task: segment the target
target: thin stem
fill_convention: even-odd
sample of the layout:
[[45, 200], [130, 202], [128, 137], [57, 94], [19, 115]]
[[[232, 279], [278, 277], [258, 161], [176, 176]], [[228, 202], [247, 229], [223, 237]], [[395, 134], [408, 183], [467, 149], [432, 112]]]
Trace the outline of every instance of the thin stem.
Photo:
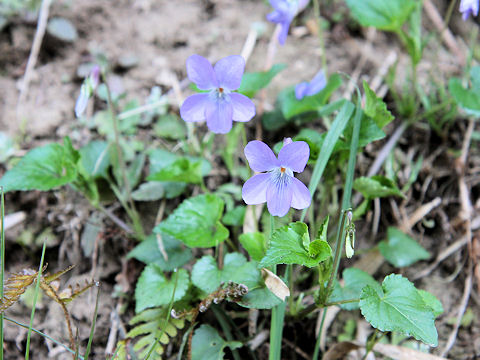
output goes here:
[[[4, 219], [5, 215], [4, 202], [4, 194], [3, 187], [0, 187], [1, 198], [0, 211], [0, 220], [1, 224], [0, 235], [1, 244], [0, 261], [0, 285], [1, 283], [0, 292], [0, 299], [3, 299], [4, 293], [4, 282], [5, 260], [5, 242]], [[4, 315], [3, 311], [0, 315], [0, 359], [3, 359], [4, 331], [4, 326], [3, 328], [4, 320]]]
[[119, 121], [114, 105], [111, 95], [110, 89], [107, 82], [106, 78], [104, 74], [102, 74], [106, 90], [108, 107], [112, 117], [113, 126], [114, 134], [114, 140], [117, 156], [118, 161], [123, 181], [123, 186], [125, 187], [126, 197], [131, 211], [130, 216], [134, 226], [136, 234], [142, 238], [144, 238], [143, 226], [141, 226], [140, 217], [137, 212], [135, 206], [133, 199], [131, 195], [131, 189], [129, 180], [127, 175], [126, 168], [126, 164], [124, 160], [122, 150], [120, 144], [120, 134], [118, 121]]
[[340, 225], [337, 231], [337, 237], [335, 242], [336, 244], [335, 252], [333, 264], [333, 270], [331, 274], [325, 290], [325, 296], [324, 300], [327, 300], [330, 293], [330, 289], [332, 288], [334, 279], [335, 279], [337, 274], [340, 260], [343, 247], [344, 234], [346, 219], [347, 218], [346, 213], [343, 209], [341, 215]]
[[314, 352], [312, 359], [313, 360], [318, 360], [318, 358], [320, 347], [321, 337], [322, 331], [324, 324], [326, 316], [327, 309], [325, 308], [324, 307], [318, 335], [315, 345]]
[[[211, 309], [212, 310], [224, 333], [226, 338], [230, 342], [234, 340], [229, 324], [225, 318], [222, 312], [218, 307], [219, 306], [212, 306]], [[235, 360], [241, 360], [240, 356], [237, 350], [235, 349], [231, 351]]]
[[[31, 329], [31, 330], [41, 336], [51, 341], [57, 345], [62, 347], [72, 354], [75, 354], [75, 351], [71, 349], [62, 343], [58, 341], [46, 334], [34, 328]], [[29, 330], [29, 326], [25, 324], [16, 321], [16, 320], [12, 319], [5, 315], [4, 319], [14, 324]], [[83, 357], [79, 355], [79, 359], [84, 360], [84, 357]]]
[[[271, 318], [270, 337], [270, 345], [269, 360], [280, 360], [281, 358], [282, 336], [285, 311], [286, 305], [285, 301], [280, 304], [272, 308]], [[275, 227], [275, 223], [274, 216], [270, 214], [270, 239], [272, 238]], [[276, 264], [272, 268], [272, 272], [276, 275]]]
[[324, 35], [323, 31], [322, 22], [320, 11], [319, 1], [318, 0], [314, 0], [313, 3], [314, 7], [314, 11], [315, 17], [317, 21], [318, 31], [318, 35], [321, 51], [322, 65], [323, 71], [324, 69], [325, 74], [328, 74], [327, 64], [326, 57], [326, 52]]
[[25, 359], [25, 360], [29, 360], [30, 343], [31, 333], [32, 331], [35, 312], [37, 299], [38, 299], [38, 295], [40, 287], [40, 284], [43, 266], [46, 246], [46, 241], [44, 241], [42, 251], [41, 259], [40, 263], [37, 277], [32, 309], [31, 314], [30, 321], [28, 329], [26, 346]]

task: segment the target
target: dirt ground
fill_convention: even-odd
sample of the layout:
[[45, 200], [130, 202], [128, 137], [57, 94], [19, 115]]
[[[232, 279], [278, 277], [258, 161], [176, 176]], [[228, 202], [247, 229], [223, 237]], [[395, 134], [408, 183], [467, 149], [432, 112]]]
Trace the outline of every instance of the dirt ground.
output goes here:
[[[59, 0], [52, 4], [49, 17], [67, 17], [75, 26], [80, 37], [73, 43], [62, 43], [46, 35], [21, 111], [23, 118], [17, 116], [18, 88], [25, 69], [37, 23], [29, 16], [16, 16], [0, 34], [0, 130], [20, 140], [19, 156], [35, 146], [70, 136], [77, 147], [92, 139], [92, 133], [76, 120], [73, 110], [82, 79], [76, 72], [80, 65], [91, 60], [91, 52], [103, 52], [111, 65], [119, 64], [123, 58], [136, 57], [136, 63], [128, 69], [116, 68], [118, 86], [125, 90], [128, 98], [146, 99], [152, 87], [156, 85], [166, 91], [186, 77], [185, 60], [192, 54], [197, 53], [213, 61], [228, 55], [240, 53], [251, 27], [262, 23], [266, 30], [260, 35], [247, 64], [247, 71], [261, 71], [264, 67], [269, 40], [274, 27], [264, 21], [270, 9], [265, 2], [249, 0], [205, 0], [159, 1], [147, 0], [83, 1]], [[100, 305], [93, 347], [94, 359], [105, 359], [105, 349], [112, 350], [111, 326], [126, 326], [133, 313], [133, 296], [129, 300], [118, 297], [122, 291], [132, 295], [136, 279], [143, 267], [139, 262], [125, 259], [125, 255], [135, 244], [106, 219], [100, 219], [96, 229], [96, 242], [85, 243], [87, 224], [92, 224], [92, 210], [86, 201], [68, 188], [46, 193], [34, 192], [6, 194], [6, 213], [25, 212], [26, 220], [7, 232], [7, 272], [38, 267], [42, 238], [49, 237], [46, 257], [51, 273], [76, 263], [76, 267], [63, 280], [64, 285], [79, 283], [92, 277], [101, 282]], [[400, 270], [380, 262], [374, 276], [380, 280], [386, 274], [399, 271], [412, 280], [416, 278], [415, 285], [431, 292], [441, 300], [445, 312], [436, 322], [439, 333], [439, 350], [447, 343], [469, 279], [467, 275], [468, 253], [465, 243], [429, 271], [431, 264], [449, 245], [458, 244], [464, 233], [459, 219], [461, 208], [459, 197], [456, 155], [461, 148], [468, 123], [466, 118], [457, 121], [443, 137], [436, 134], [424, 123], [415, 124], [404, 133], [395, 154], [407, 161], [422, 155], [425, 160], [418, 179], [406, 200], [382, 200], [379, 231], [372, 231], [373, 210], [357, 226], [359, 249], [372, 247], [382, 239], [389, 224], [403, 226], [421, 206], [440, 198], [440, 203], [410, 227], [411, 232], [432, 255], [431, 259]], [[326, 50], [330, 74], [339, 71], [352, 75], [357, 80], [379, 80], [388, 104], [392, 103], [390, 92], [383, 86], [389, 59], [398, 60], [398, 78], [402, 78], [408, 60], [402, 47], [391, 35], [355, 27], [346, 18], [326, 29]], [[298, 18], [285, 46], [277, 48], [275, 62], [288, 64], [288, 68], [276, 77], [267, 91], [265, 109], [272, 109], [276, 93], [285, 86], [311, 79], [322, 65], [317, 37], [306, 26], [313, 18], [313, 11], [309, 9]], [[444, 47], [436, 35], [429, 38], [424, 57], [419, 66], [420, 82], [426, 89], [432, 80], [441, 81], [462, 71], [457, 58]], [[478, 284], [472, 286], [467, 309], [474, 319], [460, 328], [455, 344], [449, 355], [451, 359], [475, 359], [480, 357], [480, 292]], [[316, 318], [299, 323], [293, 322], [285, 331], [288, 344], [284, 346], [284, 359], [300, 359], [313, 351]], [[61, 308], [44, 297], [40, 303], [33, 326], [54, 338], [69, 343]], [[480, 162], [478, 142], [473, 142], [466, 167], [466, 178], [475, 212], [473, 228], [476, 244], [480, 244]], [[95, 300], [95, 290], [82, 296], [69, 307], [82, 347], [88, 338]], [[6, 359], [23, 359], [26, 329], [6, 323]], [[32, 359], [70, 359], [63, 349], [34, 334]], [[359, 159], [359, 173], [364, 175], [386, 140], [370, 145]], [[468, 30], [456, 14], [451, 27], [462, 50], [466, 49]], [[30, 309], [26, 303], [18, 303], [7, 311], [7, 316], [28, 324]], [[334, 343], [347, 318], [342, 312], [330, 327], [326, 346]], [[343, 7], [330, 1], [331, 7], [325, 10], [324, 16], [329, 19]], [[387, 129], [387, 140], [403, 120], [398, 118]], [[267, 358], [267, 343], [258, 350], [258, 359]], [[156, 212], [157, 203], [140, 208], [146, 213]], [[425, 17], [425, 33], [434, 33], [434, 28]], [[445, 11], [445, 3], [436, 1], [439, 11]], [[181, 100], [172, 94], [171, 101], [174, 107]], [[352, 89], [345, 85], [340, 93], [350, 94]], [[0, 176], [6, 167], [0, 164]], [[255, 125], [249, 124], [252, 134]]]

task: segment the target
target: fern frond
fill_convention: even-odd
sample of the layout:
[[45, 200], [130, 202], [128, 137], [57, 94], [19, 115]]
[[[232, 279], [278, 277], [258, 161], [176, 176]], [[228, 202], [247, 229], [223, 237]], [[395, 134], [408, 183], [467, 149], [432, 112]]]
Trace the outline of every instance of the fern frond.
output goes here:
[[8, 308], [18, 301], [19, 297], [25, 292], [26, 288], [32, 284], [35, 280], [39, 272], [31, 269], [25, 269], [18, 273], [12, 273], [4, 283], [3, 296], [0, 300], [0, 312], [4, 312]]
[[[170, 344], [170, 341], [178, 335], [178, 330], [183, 329], [185, 325], [185, 319], [176, 319], [170, 317], [166, 324], [167, 312], [167, 308], [154, 308], [148, 309], [138, 314], [130, 320], [130, 325], [136, 325], [127, 333], [127, 337], [133, 339], [134, 343], [133, 350], [138, 354], [139, 358], [144, 358], [149, 351], [153, 343], [155, 343], [155, 347], [149, 359], [160, 359], [164, 351], [164, 345]], [[119, 351], [124, 349], [125, 345], [119, 344]], [[122, 360], [122, 357], [117, 357], [118, 360]]]
[[48, 284], [49, 284], [53, 281], [58, 279], [61, 276], [75, 267], [75, 265], [70, 265], [70, 266], [63, 270], [57, 272], [51, 275], [47, 275], [43, 276], [43, 280]]

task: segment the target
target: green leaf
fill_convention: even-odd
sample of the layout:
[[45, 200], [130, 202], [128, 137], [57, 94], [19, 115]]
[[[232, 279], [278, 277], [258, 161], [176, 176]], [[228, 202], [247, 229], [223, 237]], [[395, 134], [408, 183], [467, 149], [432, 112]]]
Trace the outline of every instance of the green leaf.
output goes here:
[[234, 226], [242, 226], [243, 224], [245, 214], [246, 210], [246, 206], [236, 206], [235, 208], [230, 211], [226, 212], [226, 213], [222, 219], [222, 221], [225, 225]]
[[248, 262], [244, 255], [237, 253], [229, 253], [225, 255], [223, 268], [219, 269], [216, 261], [212, 256], [208, 255], [204, 256], [194, 264], [192, 271], [192, 283], [206, 293], [212, 293], [223, 283], [230, 281], [237, 283], [246, 285], [250, 289], [258, 285], [261, 278], [260, 272], [257, 268], [256, 263], [252, 262]]
[[77, 158], [68, 145], [69, 143], [65, 140], [65, 146], [55, 143], [36, 148], [28, 152], [11, 170], [7, 171], [0, 180], [0, 186], [3, 186], [5, 192], [16, 190], [39, 190], [46, 191], [69, 183], [75, 180], [77, 176], [77, 171], [76, 166]]
[[213, 257], [208, 255], [201, 258], [194, 266], [192, 270], [192, 283], [206, 293], [212, 293], [224, 282], [232, 281], [246, 285], [250, 291], [237, 304], [248, 308], [265, 309], [269, 309], [283, 302], [267, 289], [264, 283], [256, 262], [248, 262], [243, 254], [236, 253], [227, 253], [224, 259], [224, 265], [222, 269], [218, 269], [217, 263]]
[[206, 194], [186, 199], [167, 219], [155, 227], [154, 231], [168, 234], [183, 242], [190, 247], [209, 247], [214, 246], [225, 240], [229, 235], [229, 231], [220, 222], [223, 213], [224, 203], [222, 199], [215, 195], [211, 194]]
[[429, 252], [427, 251], [412, 238], [395, 227], [389, 227], [387, 233], [387, 240], [384, 240], [379, 243], [379, 250], [388, 262], [397, 267], [403, 267], [408, 266], [420, 260], [425, 260], [430, 258]]
[[430, 307], [433, 312], [435, 317], [437, 317], [443, 313], [444, 311], [442, 304], [438, 298], [434, 295], [427, 291], [419, 289], [418, 292], [427, 306]]
[[[384, 132], [379, 128], [373, 119], [366, 116], [363, 116], [360, 128], [358, 146], [363, 147], [372, 142], [382, 139], [386, 136]], [[350, 148], [351, 139], [353, 132], [353, 123], [349, 122], [344, 132], [345, 141], [337, 142], [336, 147], [337, 150], [346, 150]]]
[[334, 73], [329, 79], [327, 85], [318, 93], [312, 96], [307, 96], [300, 100], [296, 100], [294, 87], [289, 87], [283, 90], [278, 96], [277, 101], [280, 107], [284, 117], [288, 120], [294, 116], [304, 113], [319, 111], [326, 103], [335, 90], [339, 88], [342, 83], [342, 79], [340, 75]]
[[[201, 175], [205, 176], [209, 174], [211, 170], [211, 164], [206, 160], [198, 157], [184, 156], [172, 153], [166, 150], [160, 149], [153, 149], [148, 152], [150, 165], [149, 172], [150, 176], [154, 175], [163, 171], [161, 170], [167, 169], [179, 159], [188, 159], [192, 165], [200, 161], [201, 163]], [[183, 164], [178, 164], [174, 166], [179, 167], [185, 166], [185, 161]]]
[[238, 174], [239, 166], [235, 163], [234, 159], [238, 157], [240, 152], [238, 144], [242, 141], [242, 134], [244, 131], [244, 123], [235, 123], [232, 129], [226, 136], [225, 142], [226, 144], [221, 153], [222, 158], [226, 165], [228, 170], [232, 176], [236, 176]]
[[131, 188], [135, 188], [138, 183], [140, 180], [144, 165], [146, 160], [146, 156], [144, 153], [140, 153], [140, 154], [136, 156], [130, 165], [127, 170], [127, 177]]
[[172, 163], [165, 167], [160, 171], [148, 176], [146, 180], [153, 181], [162, 181], [183, 182], [187, 183], [200, 184], [202, 181], [202, 173], [201, 169], [202, 165], [202, 162], [198, 160], [193, 161], [185, 157], [183, 158], [178, 158]]
[[158, 121], [154, 124], [153, 130], [156, 136], [174, 140], [186, 139], [186, 129], [185, 122], [177, 116], [173, 114], [167, 114], [167, 115], [160, 117]]
[[255, 96], [258, 91], [266, 87], [277, 74], [287, 67], [285, 64], [275, 64], [268, 71], [247, 73], [243, 75], [241, 84], [238, 90], [242, 94], [251, 98]]
[[360, 1], [356, 0], [345, 0], [353, 16], [362, 26], [372, 26], [382, 30], [395, 31], [399, 30], [415, 8], [416, 4], [415, 0], [364, 0]]
[[316, 267], [318, 263], [327, 260], [331, 255], [331, 248], [325, 241], [319, 240], [309, 243], [308, 227], [305, 223], [299, 222], [295, 222], [276, 230], [273, 234], [265, 256], [261, 261], [259, 267], [266, 268], [278, 264], [298, 264], [309, 267]]
[[77, 40], [78, 36], [77, 30], [71, 21], [67, 19], [59, 17], [52, 17], [48, 22], [47, 28], [47, 32], [54, 37], [63, 41], [71, 43], [75, 42]]
[[386, 125], [392, 121], [395, 118], [387, 108], [385, 102], [380, 98], [376, 96], [375, 92], [371, 89], [366, 81], [363, 81], [363, 86], [366, 98], [364, 111], [366, 115], [374, 120], [376, 125], [381, 129]]
[[243, 346], [242, 342], [234, 341], [230, 341], [228, 342], [223, 339], [213, 327], [203, 324], [194, 333], [192, 341], [192, 360], [220, 360], [224, 359], [224, 351], [225, 347], [229, 347], [231, 349], [235, 349]]
[[[183, 269], [179, 269], [177, 273], [173, 273], [170, 279], [167, 279], [164, 275], [162, 269], [157, 265], [153, 263], [146, 266], [138, 280], [135, 291], [135, 296], [136, 304], [135, 311], [138, 313], [147, 308], [160, 306], [170, 303], [173, 295], [174, 301], [178, 301], [186, 294], [189, 284], [189, 278], [187, 270]], [[178, 276], [177, 284], [175, 288], [175, 278]], [[175, 294], [173, 294], [174, 290], [175, 289]]]
[[317, 235], [317, 239], [324, 241], [327, 241], [327, 235], [329, 220], [329, 215], [327, 215], [322, 222], [322, 223], [319, 228]]
[[472, 86], [470, 87], [463, 87], [461, 79], [457, 78], [451, 78], [449, 81], [449, 90], [455, 100], [462, 109], [468, 114], [476, 117], [480, 117], [480, 66], [474, 66], [470, 71], [470, 78]]
[[372, 199], [380, 197], [397, 196], [404, 197], [404, 196], [393, 181], [383, 176], [376, 175], [369, 178], [367, 177], [361, 177], [356, 179], [353, 186], [354, 189], [362, 193], [365, 198]]
[[422, 297], [412, 283], [407, 279], [397, 274], [391, 274], [385, 278], [380, 291], [369, 285], [363, 288], [360, 299], [360, 307], [362, 314], [365, 318], [373, 327], [383, 331], [396, 331], [413, 336], [418, 340], [432, 346], [437, 346], [438, 342], [438, 336], [434, 321], [434, 315], [432, 309], [426, 305]]
[[[357, 268], [349, 268], [344, 270], [342, 274], [345, 285], [342, 287], [337, 283], [336, 283], [332, 293], [328, 299], [329, 302], [334, 302], [348, 300], [359, 299], [363, 288], [368, 285], [369, 285], [378, 292], [381, 292], [381, 285], [369, 274]], [[359, 302], [353, 302], [351, 303], [342, 304], [338, 305], [343, 309], [348, 310], [354, 310], [359, 308]]]
[[168, 257], [168, 260], [166, 260], [160, 250], [156, 235], [152, 234], [143, 241], [139, 243], [136, 247], [127, 254], [127, 258], [134, 258], [147, 264], [156, 264], [162, 271], [171, 271], [184, 265], [192, 259], [192, 251], [188, 248], [184, 248], [181, 242], [166, 234], [162, 234], [162, 240], [165, 251]]
[[79, 150], [80, 156], [80, 164], [79, 164], [88, 175], [93, 178], [97, 178], [101, 177], [106, 178], [108, 169], [110, 165], [109, 146], [107, 142], [103, 141], [92, 141], [83, 147]]
[[240, 235], [239, 240], [242, 245], [248, 253], [253, 260], [259, 262], [265, 256], [266, 248], [266, 244], [265, 235], [260, 232], [254, 232], [252, 233], [245, 233]]
[[165, 193], [164, 186], [162, 182], [153, 181], [151, 182], [147, 182], [140, 185], [139, 188], [132, 193], [132, 198], [137, 201], [155, 201], [163, 198]]

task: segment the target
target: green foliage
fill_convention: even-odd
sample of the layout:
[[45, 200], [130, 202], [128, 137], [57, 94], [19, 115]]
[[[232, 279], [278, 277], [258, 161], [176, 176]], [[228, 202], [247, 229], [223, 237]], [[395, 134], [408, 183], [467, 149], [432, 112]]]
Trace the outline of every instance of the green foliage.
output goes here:
[[185, 122], [177, 116], [173, 114], [167, 114], [167, 115], [160, 117], [154, 126], [153, 130], [156, 136], [174, 140], [178, 140], [185, 139], [186, 135], [186, 129]]
[[107, 172], [110, 165], [109, 148], [110, 147], [108, 143], [104, 141], [92, 141], [80, 149], [79, 151], [81, 158], [80, 157], [79, 167], [83, 170], [79, 170], [88, 176], [92, 178], [98, 178], [100, 177], [107, 178]]
[[255, 96], [258, 91], [266, 87], [276, 75], [287, 67], [285, 64], [275, 64], [267, 71], [247, 73], [243, 74], [241, 85], [237, 91], [251, 98]]
[[386, 1], [382, 0], [364, 0], [360, 1], [356, 0], [346, 0], [347, 5], [349, 8], [353, 17], [363, 26], [372, 26], [382, 30], [395, 31], [399, 31], [403, 25], [415, 8], [416, 4], [416, 0], [390, 0]]
[[387, 233], [387, 241], [384, 240], [379, 243], [379, 250], [388, 262], [397, 267], [402, 267], [409, 266], [418, 261], [430, 258], [430, 254], [412, 238], [395, 227], [389, 227]]
[[0, 163], [5, 162], [14, 154], [15, 148], [15, 144], [13, 140], [6, 133], [2, 132], [0, 132]]
[[203, 324], [194, 332], [192, 343], [192, 360], [220, 360], [224, 359], [224, 351], [225, 347], [229, 347], [231, 350], [244, 346], [239, 341], [225, 341], [212, 326]]
[[190, 247], [209, 247], [214, 246], [225, 240], [229, 235], [229, 231], [221, 224], [220, 220], [223, 214], [224, 204], [223, 200], [217, 196], [212, 194], [206, 194], [186, 199], [167, 219], [155, 227], [154, 231], [168, 234], [183, 242]]
[[163, 243], [164, 250], [168, 258], [166, 260], [159, 248], [159, 243], [155, 234], [152, 234], [139, 244], [132, 250], [128, 253], [127, 258], [134, 258], [147, 264], [156, 264], [158, 268], [164, 271], [171, 271], [184, 265], [192, 258], [192, 251], [188, 248], [184, 248], [181, 242], [166, 234], [162, 234], [161, 238]]
[[377, 97], [374, 91], [371, 89], [366, 81], [363, 81], [363, 86], [366, 98], [364, 112], [366, 115], [374, 120], [376, 125], [381, 129], [386, 125], [392, 121], [395, 118], [387, 108], [386, 105], [382, 99]]
[[396, 196], [404, 197], [404, 196], [392, 180], [380, 175], [376, 175], [369, 178], [367, 177], [361, 177], [357, 178], [354, 182], [353, 188], [361, 193], [367, 199], [372, 199], [381, 197]]
[[418, 340], [432, 346], [437, 346], [438, 342], [438, 335], [434, 323], [434, 314], [432, 308], [425, 303], [422, 297], [414, 286], [408, 279], [396, 274], [391, 274], [385, 278], [380, 291], [369, 285], [365, 286], [362, 291], [360, 299], [360, 307], [362, 314], [365, 318], [373, 327], [383, 331], [396, 331], [413, 336]]
[[[368, 285], [378, 292], [381, 292], [381, 286], [371, 275], [357, 268], [346, 268], [342, 274], [345, 285], [343, 287], [336, 283], [332, 293], [328, 299], [331, 302], [335, 302], [347, 300], [359, 299], [363, 288]], [[354, 310], [359, 308], [359, 302], [353, 302], [338, 305], [343, 309], [348, 310]]]
[[339, 88], [342, 83], [342, 79], [340, 75], [334, 73], [329, 79], [324, 89], [323, 89], [318, 93], [311, 96], [307, 96], [300, 100], [295, 97], [295, 92], [294, 87], [289, 87], [283, 90], [278, 96], [277, 101], [283, 115], [287, 120], [297, 115], [309, 112], [315, 112], [320, 110], [326, 103], [335, 90]]
[[279, 304], [282, 301], [278, 298], [266, 288], [256, 262], [248, 262], [244, 255], [237, 253], [229, 253], [225, 255], [222, 269], [219, 269], [217, 264], [214, 258], [208, 255], [201, 258], [194, 266], [192, 270], [192, 283], [206, 293], [212, 293], [224, 282], [232, 281], [236, 283], [240, 283], [247, 286], [249, 291], [238, 304], [245, 307], [261, 309], [268, 309]]
[[[129, 325], [134, 326], [126, 335], [134, 340], [133, 350], [138, 354], [139, 358], [145, 359], [153, 343], [156, 343], [150, 359], [155, 360], [160, 360], [164, 351], [164, 347], [174, 338], [178, 335], [178, 330], [184, 328], [185, 324], [185, 319], [177, 319], [169, 317], [168, 322], [166, 322], [167, 316], [167, 308], [156, 308], [145, 310], [135, 316], [130, 320]], [[126, 353], [125, 344], [119, 343], [116, 348], [122, 348], [122, 351], [117, 352], [117, 357], [114, 359], [125, 360], [129, 358]]]
[[449, 81], [449, 90], [455, 100], [458, 104], [466, 113], [475, 117], [480, 117], [480, 66], [476, 66], [471, 68], [470, 73], [470, 86], [466, 87], [463, 87], [461, 79], [457, 78], [451, 78]]
[[444, 312], [443, 306], [439, 299], [434, 295], [424, 290], [419, 289], [418, 292], [422, 298], [425, 304], [432, 309], [433, 313], [436, 318]]
[[212, 293], [219, 287], [221, 283], [226, 283], [229, 281], [246, 285], [249, 289], [255, 287], [258, 283], [258, 276], [259, 272], [254, 262], [248, 262], [244, 255], [237, 253], [227, 253], [224, 259], [224, 263], [222, 269], [219, 269], [215, 259], [209, 255], [204, 256], [196, 262], [192, 270], [192, 283], [206, 293]]
[[298, 264], [309, 267], [314, 267], [331, 256], [331, 248], [325, 240], [317, 239], [311, 242], [309, 236], [307, 224], [300, 222], [295, 222], [276, 230], [273, 234], [265, 256], [258, 265], [263, 268], [278, 264]]
[[202, 169], [201, 171], [202, 163], [200, 160], [192, 160], [185, 157], [177, 159], [157, 172], [147, 177], [147, 180], [152, 181], [161, 181], [182, 182], [196, 184], [200, 184], [202, 181]]
[[174, 290], [175, 292], [173, 297], [174, 301], [180, 300], [186, 294], [189, 284], [189, 277], [188, 272], [184, 269], [180, 269], [172, 275], [170, 279], [166, 278], [161, 268], [154, 263], [152, 263], [146, 266], [138, 280], [136, 285], [135, 294], [136, 305], [135, 310], [138, 313], [147, 308], [155, 307], [167, 304], [171, 301]]
[[266, 242], [265, 235], [260, 232], [256, 232], [252, 233], [244, 233], [240, 235], [239, 240], [242, 245], [254, 261], [260, 262], [265, 255], [266, 249]]
[[239, 226], [243, 225], [244, 218], [246, 210], [245, 206], [239, 205], [241, 206], [237, 206], [233, 209], [225, 213], [225, 214], [222, 219], [222, 221], [225, 225], [234, 226]]
[[36, 148], [30, 151], [10, 170], [0, 179], [0, 186], [3, 186], [5, 192], [16, 190], [38, 190], [47, 191], [69, 183], [75, 180], [77, 175], [76, 163], [79, 157], [78, 152], [72, 150], [70, 140], [65, 137], [63, 146], [59, 144], [55, 143]]

